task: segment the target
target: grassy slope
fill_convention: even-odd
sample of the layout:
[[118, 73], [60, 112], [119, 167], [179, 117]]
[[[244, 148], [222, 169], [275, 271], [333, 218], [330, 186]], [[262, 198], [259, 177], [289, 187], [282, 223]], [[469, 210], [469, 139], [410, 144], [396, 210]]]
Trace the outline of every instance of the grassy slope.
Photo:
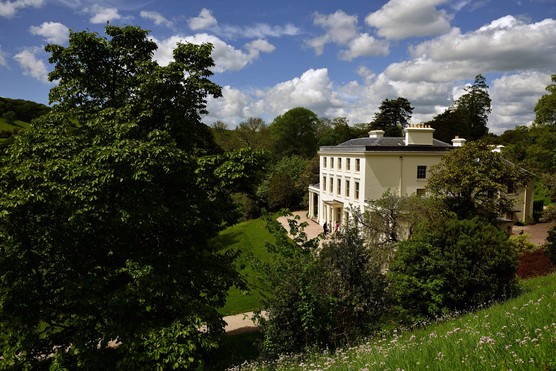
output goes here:
[[447, 321], [430, 324], [426, 328], [412, 331], [390, 333], [375, 337], [358, 346], [341, 350], [334, 354], [313, 354], [304, 358], [285, 357], [275, 364], [253, 364], [245, 368], [264, 369], [313, 369], [356, 370], [395, 369], [416, 370], [429, 369], [444, 370], [525, 369], [556, 370], [556, 274], [523, 281], [524, 292], [521, 296], [503, 303]]
[[256, 290], [258, 275], [251, 265], [251, 261], [252, 257], [266, 262], [269, 258], [265, 245], [267, 243], [273, 241], [273, 236], [267, 231], [265, 222], [261, 219], [256, 219], [240, 223], [229, 228], [221, 232], [212, 242], [218, 249], [235, 249], [241, 252], [238, 262], [238, 266], [242, 266], [241, 273], [246, 277], [248, 286], [250, 293], [244, 294], [238, 289], [234, 287], [230, 290], [228, 299], [226, 304], [220, 311], [223, 315], [227, 315], [248, 312], [259, 308], [261, 294]]
[[14, 124], [10, 124], [6, 122], [6, 120], [0, 117], [0, 130], [12, 131], [17, 128], [29, 128], [30, 124], [22, 121], [16, 120]]

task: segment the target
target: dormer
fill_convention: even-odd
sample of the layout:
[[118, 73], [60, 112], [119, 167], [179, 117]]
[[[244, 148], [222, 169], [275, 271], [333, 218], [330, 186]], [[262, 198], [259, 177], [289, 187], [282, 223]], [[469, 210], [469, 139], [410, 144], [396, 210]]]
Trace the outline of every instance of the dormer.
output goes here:
[[428, 125], [420, 124], [410, 124], [404, 129], [405, 135], [405, 145], [433, 145], [433, 133], [435, 130]]

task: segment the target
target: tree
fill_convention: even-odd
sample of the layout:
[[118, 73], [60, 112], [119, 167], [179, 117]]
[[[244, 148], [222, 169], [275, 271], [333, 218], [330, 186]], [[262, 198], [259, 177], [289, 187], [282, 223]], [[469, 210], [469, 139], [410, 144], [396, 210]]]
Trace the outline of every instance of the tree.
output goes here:
[[465, 88], [466, 93], [454, 102], [453, 106], [449, 107], [444, 113], [436, 116], [427, 124], [436, 129], [435, 136], [438, 139], [449, 143], [455, 136], [459, 136], [469, 140], [477, 140], [488, 134], [488, 116], [491, 111], [491, 103], [485, 78], [480, 74], [475, 77], [474, 83]]
[[244, 147], [264, 149], [271, 150], [270, 135], [268, 132], [268, 125], [260, 118], [250, 117], [245, 121], [241, 122], [235, 130], [238, 138]]
[[291, 240], [285, 230], [274, 220], [267, 220], [270, 230], [276, 238], [276, 243], [269, 246], [269, 251], [274, 254], [268, 264], [260, 264], [268, 280], [268, 295], [264, 303], [268, 313], [268, 319], [260, 318], [261, 329], [263, 334], [262, 348], [265, 356], [275, 356], [313, 346], [335, 347], [351, 343], [364, 336], [371, 334], [377, 327], [388, 304], [385, 293], [386, 283], [379, 266], [372, 258], [360, 235], [353, 226], [345, 229], [343, 238], [323, 245], [320, 251], [316, 250], [317, 240], [307, 240], [302, 230], [307, 224], [299, 224], [297, 220], [290, 219], [290, 234], [295, 238]]
[[351, 210], [353, 218], [368, 246], [372, 246], [371, 252], [374, 260], [381, 265], [381, 269], [386, 270], [395, 257], [398, 243], [408, 239], [417, 228], [431, 224], [436, 220], [441, 220], [454, 217], [438, 199], [430, 197], [408, 196], [399, 196], [388, 190], [377, 200], [369, 201], [365, 211], [361, 212], [357, 209]]
[[452, 150], [442, 158], [441, 162], [431, 168], [427, 188], [432, 194], [443, 198], [450, 209], [461, 218], [470, 218], [479, 215], [493, 221], [511, 210], [513, 205], [513, 200], [508, 196], [509, 189], [516, 189], [526, 184], [531, 174], [515, 165], [508, 162], [501, 157], [499, 153], [494, 152], [485, 144], [479, 141], [468, 143], [463, 147]]
[[310, 165], [310, 161], [295, 155], [294, 156], [284, 157], [276, 163], [268, 173], [265, 179], [261, 184], [257, 192], [258, 197], [264, 200], [270, 210], [278, 210], [282, 208], [296, 208], [300, 206], [307, 191], [308, 184], [305, 176], [308, 166]]
[[288, 156], [297, 155], [306, 158], [311, 158], [316, 154], [318, 147], [318, 141], [316, 133], [318, 118], [312, 111], [302, 107], [296, 107], [275, 118], [269, 128], [273, 144], [274, 155], [278, 158]]
[[536, 125], [556, 125], [556, 74], [551, 75], [551, 76], [551, 83], [545, 88], [550, 94], [545, 94], [540, 98], [535, 107], [536, 117], [534, 123]]
[[381, 104], [379, 109], [370, 125], [370, 130], [375, 130], [379, 129], [385, 131], [385, 136], [402, 136], [403, 130], [407, 125], [414, 108], [406, 98], [399, 97], [395, 99], [385, 99]]
[[458, 310], [467, 310], [513, 294], [517, 287], [517, 252], [509, 243], [506, 235], [495, 226], [476, 218], [471, 220], [457, 220], [453, 219], [438, 221], [434, 227], [421, 230], [408, 240], [399, 244], [399, 251], [388, 275], [391, 285], [391, 290], [397, 304], [405, 315], [405, 320], [412, 323], [425, 319], [445, 315]]
[[[40, 369], [115, 368], [119, 369], [186, 368], [201, 364], [204, 352], [217, 347], [224, 325], [216, 308], [223, 306], [228, 288], [243, 283], [233, 265], [235, 252], [214, 252], [207, 241], [221, 229], [229, 219], [230, 194], [249, 182], [249, 173], [257, 166], [257, 154], [244, 152], [236, 155], [219, 154], [200, 115], [205, 111], [207, 95], [220, 96], [220, 87], [209, 80], [213, 64], [210, 45], [178, 44], [174, 51], [174, 60], [164, 67], [151, 60], [155, 45], [141, 28], [106, 26], [107, 38], [88, 32], [71, 32], [68, 47], [48, 45], [55, 67], [49, 78], [60, 82], [49, 95], [55, 107], [14, 140], [0, 159], [0, 329], [0, 350], [3, 367]], [[107, 347], [110, 340], [118, 341], [118, 348]]]
[[347, 118], [343, 117], [335, 117], [330, 124], [330, 126], [319, 137], [319, 146], [331, 146], [340, 144], [353, 138], [353, 131], [348, 122]]
[[481, 74], [476, 76], [473, 84], [465, 89], [466, 93], [455, 102], [456, 109], [463, 112], [464, 121], [461, 125], [462, 129], [461, 135], [468, 140], [474, 140], [479, 139], [488, 133], [488, 116], [491, 111], [491, 100], [489, 96], [486, 80]]

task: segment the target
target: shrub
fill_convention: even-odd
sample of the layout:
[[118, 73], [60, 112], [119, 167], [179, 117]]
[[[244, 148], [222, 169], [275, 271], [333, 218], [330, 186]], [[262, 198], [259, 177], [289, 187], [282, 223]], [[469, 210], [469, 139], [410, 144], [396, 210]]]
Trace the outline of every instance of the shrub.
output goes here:
[[508, 240], [509, 244], [517, 251], [518, 255], [526, 252], [531, 252], [538, 249], [538, 246], [530, 241], [531, 235], [527, 233], [516, 235], [510, 236]]
[[376, 329], [382, 315], [386, 310], [385, 291], [386, 283], [378, 264], [370, 260], [370, 252], [364, 245], [356, 230], [348, 228], [343, 232], [343, 238], [324, 245], [320, 251], [305, 248], [283, 237], [286, 231], [273, 229], [278, 243], [270, 248], [279, 254], [271, 266], [267, 266], [266, 274], [270, 283], [270, 294], [264, 303], [268, 313], [268, 319], [260, 318], [260, 327], [263, 334], [263, 356], [273, 357], [283, 353], [298, 351], [311, 346], [334, 347], [350, 343]]
[[471, 220], [449, 220], [429, 230], [421, 230], [414, 234], [412, 238], [399, 244], [399, 251], [389, 274], [392, 293], [407, 321], [412, 322], [449, 313], [458, 310], [465, 310], [503, 297], [514, 292], [516, 288], [517, 253], [508, 242], [504, 233], [494, 226], [475, 218]]
[[556, 265], [556, 226], [549, 230], [548, 233], [544, 247], [546, 256], [549, 258], [552, 263], [552, 264]]
[[538, 249], [533, 251], [527, 251], [519, 255], [519, 264], [517, 273], [519, 277], [523, 279], [535, 277], [549, 274], [554, 271], [554, 267], [550, 260], [542, 249]]

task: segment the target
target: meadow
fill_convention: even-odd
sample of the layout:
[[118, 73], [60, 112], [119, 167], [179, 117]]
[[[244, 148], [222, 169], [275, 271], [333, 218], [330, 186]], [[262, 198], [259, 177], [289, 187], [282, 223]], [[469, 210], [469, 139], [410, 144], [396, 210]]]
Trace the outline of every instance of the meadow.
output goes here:
[[466, 314], [440, 319], [434, 323], [424, 324], [411, 330], [396, 329], [378, 334], [355, 346], [344, 348], [334, 351], [314, 351], [298, 355], [285, 355], [273, 362], [261, 362], [245, 363], [232, 369], [251, 370], [410, 370], [459, 370], [463, 369], [474, 370], [496, 369], [505, 370], [556, 370], [556, 274], [550, 275], [522, 281], [522, 294], [515, 298]]

